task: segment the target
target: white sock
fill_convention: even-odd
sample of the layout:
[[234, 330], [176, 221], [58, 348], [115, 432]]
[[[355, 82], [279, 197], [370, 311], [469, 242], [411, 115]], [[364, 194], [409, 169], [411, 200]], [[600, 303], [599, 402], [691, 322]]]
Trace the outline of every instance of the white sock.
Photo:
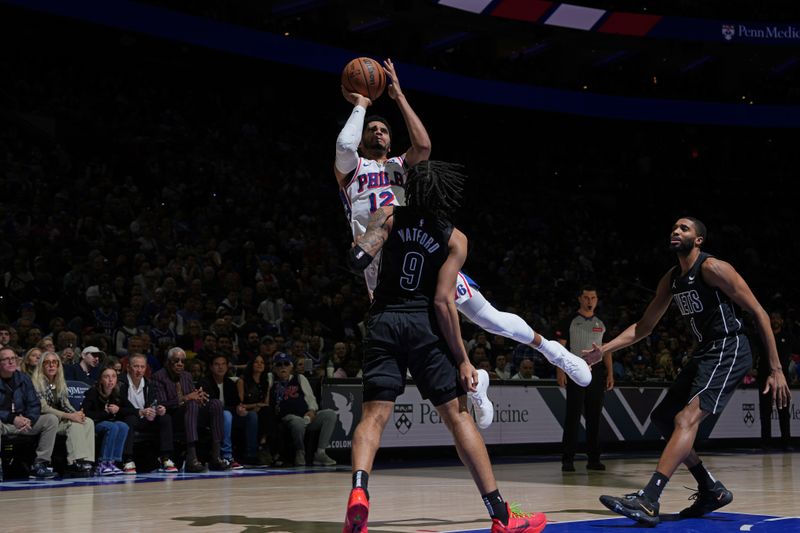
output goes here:
[[544, 338], [541, 344], [537, 349], [542, 353], [543, 353], [548, 361], [551, 361], [559, 357], [559, 350], [563, 346], [557, 341], [545, 341]]

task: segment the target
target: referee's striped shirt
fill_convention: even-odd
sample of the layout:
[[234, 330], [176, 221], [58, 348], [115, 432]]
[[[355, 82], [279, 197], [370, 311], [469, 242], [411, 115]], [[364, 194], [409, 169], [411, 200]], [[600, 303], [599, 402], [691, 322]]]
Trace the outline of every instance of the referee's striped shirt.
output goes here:
[[564, 323], [556, 335], [558, 339], [562, 339], [567, 341], [567, 348], [574, 354], [582, 358], [582, 350], [591, 350], [593, 343], [601, 345], [606, 329], [604, 322], [596, 315], [587, 318], [576, 312], [573, 317]]

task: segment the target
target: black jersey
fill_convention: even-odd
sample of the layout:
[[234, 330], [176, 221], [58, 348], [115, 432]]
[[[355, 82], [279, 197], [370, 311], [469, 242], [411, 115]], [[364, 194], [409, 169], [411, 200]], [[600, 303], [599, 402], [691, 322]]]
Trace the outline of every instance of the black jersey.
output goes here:
[[377, 285], [374, 292], [374, 302], [376, 306], [414, 308], [426, 307], [431, 305], [435, 294], [439, 271], [449, 254], [448, 244], [453, 228], [451, 223], [407, 207], [395, 207], [391, 232], [382, 249], [382, 255]]
[[706, 253], [701, 252], [698, 258], [686, 274], [681, 276], [679, 267], [674, 269], [672, 275], [671, 290], [675, 304], [688, 323], [700, 347], [715, 340], [737, 335], [742, 329], [743, 325], [741, 320], [737, 318], [733, 303], [723, 292], [705, 283], [701, 273], [701, 266], [705, 260], [712, 256]]

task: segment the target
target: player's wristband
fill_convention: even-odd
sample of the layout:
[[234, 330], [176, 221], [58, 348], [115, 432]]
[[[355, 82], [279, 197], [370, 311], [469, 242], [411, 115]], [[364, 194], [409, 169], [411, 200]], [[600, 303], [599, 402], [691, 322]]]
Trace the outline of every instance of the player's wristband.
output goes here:
[[368, 267], [374, 258], [374, 257], [370, 255], [358, 245], [357, 245], [349, 250], [347, 260], [349, 268], [356, 273], [361, 273]]

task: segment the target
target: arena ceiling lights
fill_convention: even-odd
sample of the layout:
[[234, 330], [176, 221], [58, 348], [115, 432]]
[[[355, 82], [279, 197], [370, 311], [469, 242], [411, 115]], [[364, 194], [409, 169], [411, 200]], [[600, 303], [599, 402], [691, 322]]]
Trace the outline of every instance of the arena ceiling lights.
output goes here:
[[707, 19], [654, 15], [612, 11], [563, 3], [539, 0], [439, 0], [439, 5], [479, 14], [577, 30], [637, 37], [651, 37], [668, 39], [800, 46], [800, 21], [794, 23], [780, 22], [773, 23]]

